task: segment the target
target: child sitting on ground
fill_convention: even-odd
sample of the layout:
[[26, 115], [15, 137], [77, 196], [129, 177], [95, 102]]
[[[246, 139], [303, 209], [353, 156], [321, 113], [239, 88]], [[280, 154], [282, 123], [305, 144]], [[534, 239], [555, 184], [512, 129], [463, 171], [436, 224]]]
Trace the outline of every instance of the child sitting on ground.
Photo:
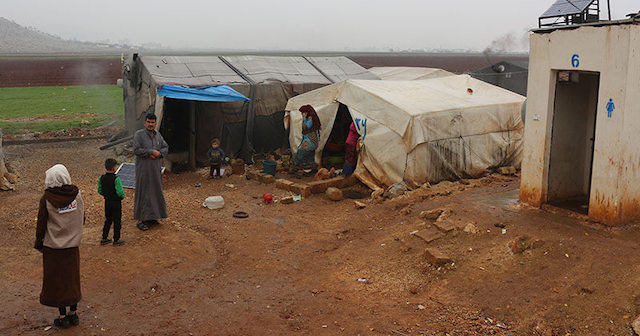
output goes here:
[[[220, 178], [221, 176], [220, 170], [223, 163], [225, 159], [225, 155], [224, 151], [220, 147], [220, 140], [216, 138], [211, 141], [211, 146], [207, 153], [207, 157], [210, 163], [210, 174], [209, 178]], [[217, 173], [214, 177], [214, 170]]]
[[104, 197], [105, 201], [105, 220], [102, 237], [100, 244], [105, 245], [112, 242], [108, 237], [111, 225], [113, 223], [114, 232], [113, 236], [113, 245], [116, 246], [122, 245], [126, 242], [120, 239], [121, 223], [121, 201], [125, 198], [125, 194], [123, 188], [120, 178], [115, 175], [117, 164], [117, 160], [109, 158], [105, 162], [105, 168], [107, 172], [99, 178], [98, 187], [98, 193]]

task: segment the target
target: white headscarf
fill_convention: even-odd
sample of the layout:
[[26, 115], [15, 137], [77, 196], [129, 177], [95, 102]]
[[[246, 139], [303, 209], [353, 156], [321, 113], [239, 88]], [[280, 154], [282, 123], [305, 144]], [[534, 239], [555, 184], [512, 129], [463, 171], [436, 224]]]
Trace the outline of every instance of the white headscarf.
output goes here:
[[60, 187], [64, 185], [72, 185], [71, 179], [69, 173], [67, 169], [63, 164], [57, 164], [52, 167], [46, 171], [45, 184], [47, 188], [51, 188]]

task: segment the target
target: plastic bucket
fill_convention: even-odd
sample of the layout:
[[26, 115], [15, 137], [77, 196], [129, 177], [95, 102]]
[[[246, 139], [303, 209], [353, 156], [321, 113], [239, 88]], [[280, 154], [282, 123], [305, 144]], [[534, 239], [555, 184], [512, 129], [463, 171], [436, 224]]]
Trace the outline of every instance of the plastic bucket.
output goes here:
[[264, 161], [263, 162], [263, 173], [275, 176], [276, 172], [277, 162], [272, 160], [266, 160]]

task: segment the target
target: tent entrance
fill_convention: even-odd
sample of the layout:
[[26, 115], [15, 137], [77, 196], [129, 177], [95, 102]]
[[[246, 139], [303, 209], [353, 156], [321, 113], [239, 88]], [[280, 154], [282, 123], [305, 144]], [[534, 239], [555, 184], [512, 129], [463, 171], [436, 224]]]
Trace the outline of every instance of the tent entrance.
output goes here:
[[328, 169], [333, 168], [341, 170], [344, 164], [345, 152], [345, 142], [348, 136], [350, 124], [353, 120], [348, 108], [345, 104], [340, 103], [332, 129], [322, 153], [322, 166]]
[[571, 71], [562, 71], [557, 74], [552, 127], [550, 158], [547, 192], [547, 203], [581, 213], [588, 214], [591, 185], [595, 136], [596, 116], [600, 78], [600, 73]]
[[223, 121], [219, 102], [201, 102], [189, 100], [167, 98], [165, 102], [164, 113], [161, 128], [161, 132], [169, 146], [169, 159], [172, 163], [172, 170], [177, 171], [196, 168], [198, 164], [206, 164], [206, 154], [213, 138], [221, 138]]
[[168, 159], [172, 164], [171, 171], [179, 171], [187, 168], [189, 159], [189, 127], [190, 123], [189, 104], [188, 100], [165, 98], [164, 111], [160, 131], [169, 146], [169, 152]]

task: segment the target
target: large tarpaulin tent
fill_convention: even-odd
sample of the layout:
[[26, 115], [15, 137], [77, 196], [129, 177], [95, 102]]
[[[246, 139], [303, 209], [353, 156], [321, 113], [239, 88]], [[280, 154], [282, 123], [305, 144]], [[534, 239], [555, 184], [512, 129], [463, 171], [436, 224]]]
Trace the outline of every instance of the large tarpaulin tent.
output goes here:
[[390, 81], [348, 80], [318, 89], [290, 99], [287, 105], [285, 121], [290, 126], [290, 141], [293, 152], [301, 139], [301, 114], [293, 111], [306, 104], [312, 105], [317, 111], [322, 124], [320, 146], [316, 154], [316, 161], [320, 163], [320, 155], [330, 133], [340, 105], [346, 105], [352, 118], [356, 123], [364, 145], [359, 155], [359, 160], [355, 175], [372, 188], [404, 181], [418, 185], [424, 183], [479, 175], [491, 167], [510, 165], [519, 166], [521, 162], [523, 124], [520, 115], [524, 97], [465, 75], [458, 75], [415, 81]]
[[414, 80], [421, 80], [439, 77], [450, 76], [455, 75], [455, 74], [442, 69], [435, 68], [415, 67], [374, 67], [367, 69], [372, 73], [384, 80], [395, 80], [399, 81]]
[[[345, 57], [301, 57], [253, 56], [140, 56], [134, 54], [125, 62], [123, 87], [127, 130], [131, 134], [142, 127], [145, 113], [155, 112], [161, 120], [160, 129], [169, 144], [171, 153], [188, 153], [190, 164], [207, 161], [205, 155], [212, 138], [219, 138], [226, 153], [249, 160], [254, 151], [265, 152], [287, 145], [287, 135], [282, 122], [285, 104], [289, 98], [345, 79], [377, 79], [379, 78]], [[166, 98], [157, 94], [157, 90], [164, 84], [191, 88], [221, 85], [225, 84], [251, 100], [235, 102], [214, 102], [183, 99]]]

